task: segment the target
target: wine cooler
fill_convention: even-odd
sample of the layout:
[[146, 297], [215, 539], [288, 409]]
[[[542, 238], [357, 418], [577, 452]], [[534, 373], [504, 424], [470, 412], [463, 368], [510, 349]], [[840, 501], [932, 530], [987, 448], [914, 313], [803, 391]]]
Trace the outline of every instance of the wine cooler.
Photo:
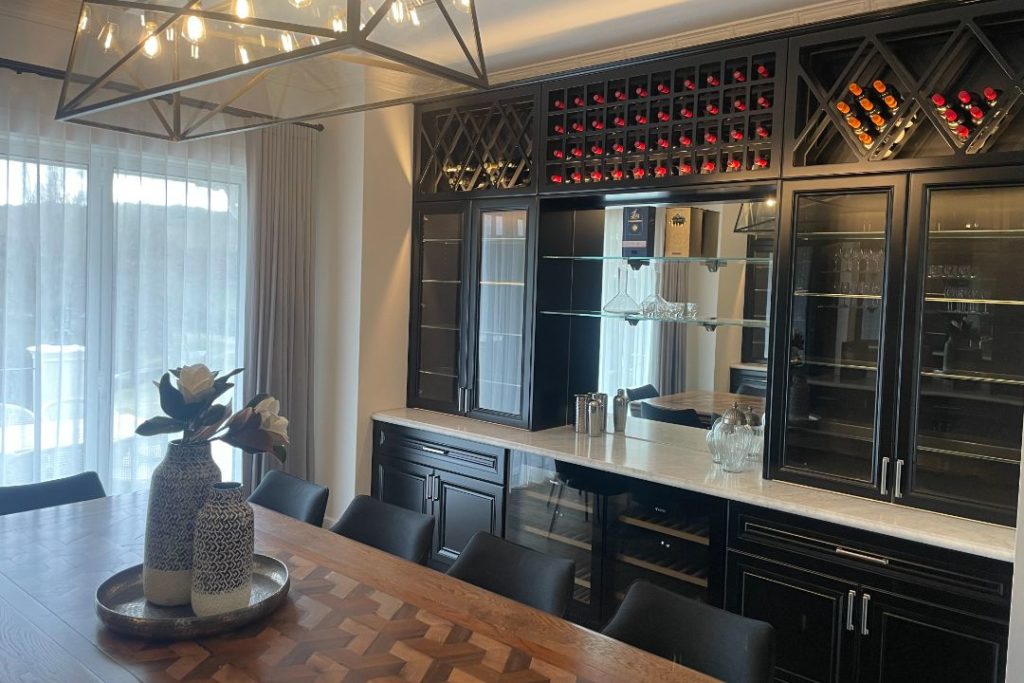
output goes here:
[[779, 301], [786, 324], [779, 332], [774, 379], [783, 390], [774, 393], [770, 472], [773, 477], [1004, 524], [1015, 522], [1024, 404], [1024, 288], [1019, 262], [1024, 242], [1024, 174], [1015, 168], [863, 178], [855, 184], [839, 179], [787, 183], [781, 243], [789, 256], [781, 259], [780, 278], [790, 289]]

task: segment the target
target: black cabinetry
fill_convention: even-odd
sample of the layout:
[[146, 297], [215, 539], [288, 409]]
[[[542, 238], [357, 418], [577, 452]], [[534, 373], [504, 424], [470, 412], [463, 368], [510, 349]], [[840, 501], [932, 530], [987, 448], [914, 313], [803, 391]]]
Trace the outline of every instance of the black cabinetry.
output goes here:
[[730, 511], [727, 605], [730, 610], [774, 624], [777, 633], [776, 680], [788, 682], [882, 682], [923, 681], [958, 683], [994, 683], [1004, 679], [1012, 569], [1011, 565], [955, 553], [737, 504]]
[[408, 405], [464, 415], [517, 426], [531, 425], [534, 278], [536, 202], [528, 199], [496, 199], [466, 203], [444, 202], [418, 204], [413, 235], [412, 307], [410, 325]]
[[473, 534], [481, 530], [500, 536], [504, 530], [504, 488], [506, 455], [503, 449], [442, 437], [436, 434], [375, 423], [372, 486], [372, 495], [388, 503], [436, 517], [435, 532], [431, 558], [431, 565], [443, 569], [454, 561]]
[[1024, 201], [1024, 173], [1014, 168], [914, 174], [784, 183], [780, 244], [780, 282], [786, 292], [775, 300], [781, 324], [776, 328], [774, 382], [787, 390], [774, 392], [769, 439], [769, 471], [772, 477], [1012, 525], [1016, 511], [1020, 432], [1024, 417], [1024, 356], [1020, 352], [1024, 322], [1024, 290], [1015, 274], [1018, 243], [1024, 244], [1024, 221], [1016, 208]]

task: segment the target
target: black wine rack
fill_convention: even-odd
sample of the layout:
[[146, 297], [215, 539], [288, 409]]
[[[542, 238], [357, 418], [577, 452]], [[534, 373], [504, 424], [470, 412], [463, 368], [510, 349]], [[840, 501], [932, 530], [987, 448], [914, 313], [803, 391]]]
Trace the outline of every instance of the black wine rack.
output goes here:
[[[888, 166], [911, 168], [979, 163], [978, 155], [984, 155], [989, 162], [1001, 161], [994, 157], [1020, 154], [1024, 147], [1024, 76], [1020, 45], [1024, 43], [1024, 11], [1012, 1], [977, 4], [900, 19], [860, 24], [792, 39], [790, 43], [790, 78], [786, 90], [792, 93], [786, 128], [795, 134], [787, 143], [789, 169], [832, 166], [848, 170], [857, 163], [876, 170], [880, 161]], [[898, 94], [899, 107], [881, 127], [868, 126], [868, 136], [862, 139], [837, 107], [841, 100], [853, 105], [854, 115], [867, 119], [848, 92], [849, 84], [856, 83], [868, 91], [875, 80], [881, 80]], [[957, 102], [958, 92], [967, 92], [977, 109], [973, 111]], [[935, 94], [946, 100], [952, 113], [948, 121], [944, 109], [933, 102]], [[994, 101], [988, 101], [978, 94], [991, 87]]]
[[476, 97], [424, 108], [419, 114], [418, 141], [417, 188], [422, 195], [457, 195], [469, 192], [487, 194], [532, 188], [532, 158], [536, 103], [534, 94], [517, 92]]
[[761, 43], [745, 52], [697, 54], [684, 61], [661, 61], [629, 69], [610, 71], [550, 84], [543, 91], [541, 146], [542, 187], [547, 190], [589, 186], [623, 186], [673, 184], [745, 177], [762, 178], [777, 176], [782, 101], [778, 75], [783, 68], [781, 45]]

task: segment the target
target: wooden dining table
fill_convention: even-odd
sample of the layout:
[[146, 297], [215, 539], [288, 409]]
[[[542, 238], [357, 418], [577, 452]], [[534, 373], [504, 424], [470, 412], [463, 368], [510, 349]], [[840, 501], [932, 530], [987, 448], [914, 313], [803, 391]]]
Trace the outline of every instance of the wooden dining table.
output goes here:
[[764, 412], [765, 401], [764, 397], [705, 390], [692, 390], [684, 392], [666, 395], [642, 400], [652, 405], [669, 409], [681, 410], [692, 408], [699, 414], [705, 416], [716, 414], [720, 415], [736, 403], [742, 406], [749, 405], [759, 412]]
[[705, 682], [713, 679], [589, 630], [426, 568], [260, 507], [256, 507], [256, 551], [281, 559], [290, 568], [291, 586], [287, 601], [270, 617], [227, 634], [197, 640], [166, 642], [132, 639], [107, 630], [95, 615], [95, 588], [115, 572], [142, 561], [147, 494], [136, 493], [0, 517], [0, 681], [48, 681], [72, 683], [95, 681], [206, 681], [224, 683], [256, 681], [396, 683], [400, 681], [470, 683]]

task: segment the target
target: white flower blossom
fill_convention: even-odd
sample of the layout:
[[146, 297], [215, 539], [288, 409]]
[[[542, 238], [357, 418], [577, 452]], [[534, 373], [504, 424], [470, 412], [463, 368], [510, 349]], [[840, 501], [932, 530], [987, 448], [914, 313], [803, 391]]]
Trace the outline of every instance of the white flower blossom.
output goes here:
[[201, 363], [193, 365], [183, 366], [180, 370], [177, 382], [179, 390], [182, 394], [186, 404], [196, 403], [213, 393], [215, 376], [206, 365]]
[[279, 415], [280, 405], [278, 400], [272, 397], [268, 397], [259, 402], [253, 409], [260, 417], [260, 426], [262, 430], [271, 434], [274, 439], [275, 443], [289, 444], [287, 431], [288, 423], [288, 419]]

